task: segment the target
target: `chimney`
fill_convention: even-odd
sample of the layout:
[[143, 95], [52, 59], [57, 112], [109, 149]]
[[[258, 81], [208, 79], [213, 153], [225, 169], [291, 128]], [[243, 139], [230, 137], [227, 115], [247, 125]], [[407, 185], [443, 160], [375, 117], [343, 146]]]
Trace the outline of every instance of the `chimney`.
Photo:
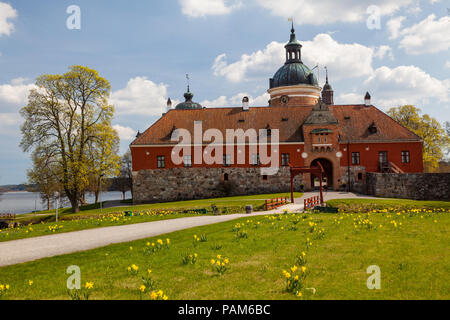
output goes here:
[[246, 96], [245, 96], [242, 101], [242, 107], [244, 111], [249, 111], [249, 98]]
[[371, 97], [368, 91], [365, 96], [365, 106], [371, 106]]

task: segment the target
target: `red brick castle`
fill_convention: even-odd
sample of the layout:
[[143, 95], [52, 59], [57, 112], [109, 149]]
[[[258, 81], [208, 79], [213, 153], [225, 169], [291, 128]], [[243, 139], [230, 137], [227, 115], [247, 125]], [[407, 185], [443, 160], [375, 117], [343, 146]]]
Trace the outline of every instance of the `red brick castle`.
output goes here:
[[[221, 196], [223, 184], [229, 183], [233, 194], [251, 194], [289, 191], [289, 163], [295, 167], [311, 166], [320, 161], [326, 172], [326, 183], [329, 189], [362, 190], [367, 172], [423, 173], [422, 139], [395, 121], [371, 104], [371, 96], [366, 94], [363, 105], [335, 105], [333, 90], [327, 77], [324, 87], [320, 87], [314, 74], [302, 61], [302, 45], [296, 40], [295, 31], [292, 27], [290, 40], [286, 47], [286, 62], [270, 80], [270, 101], [266, 107], [248, 107], [248, 98], [244, 97], [242, 108], [206, 108], [192, 101], [193, 95], [188, 88], [184, 101], [171, 110], [171, 100], [168, 101], [168, 112], [137, 138], [132, 144], [134, 199], [136, 203], [202, 198]], [[194, 136], [194, 125], [200, 123], [205, 131], [212, 128], [218, 129], [225, 138], [227, 129], [279, 130], [279, 148], [271, 151], [278, 153], [280, 169], [276, 175], [261, 175], [258, 152], [247, 143], [243, 146], [235, 146], [232, 151], [223, 144], [223, 162], [210, 165], [193, 161], [194, 145], [190, 147], [191, 151], [184, 155], [183, 163], [177, 165], [172, 162], [172, 154], [175, 143], [171, 139], [176, 129], [186, 129]], [[307, 175], [295, 178], [296, 191], [314, 188], [314, 180]], [[238, 164], [237, 157], [245, 149], [246, 162]], [[211, 142], [203, 142], [203, 150]]]

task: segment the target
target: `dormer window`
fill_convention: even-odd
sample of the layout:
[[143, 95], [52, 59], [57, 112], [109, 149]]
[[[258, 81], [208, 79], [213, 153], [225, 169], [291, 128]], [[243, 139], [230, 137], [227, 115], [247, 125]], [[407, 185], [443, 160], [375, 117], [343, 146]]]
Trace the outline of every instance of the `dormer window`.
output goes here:
[[374, 121], [369, 127], [368, 130], [370, 134], [376, 134], [378, 131], [377, 127]]

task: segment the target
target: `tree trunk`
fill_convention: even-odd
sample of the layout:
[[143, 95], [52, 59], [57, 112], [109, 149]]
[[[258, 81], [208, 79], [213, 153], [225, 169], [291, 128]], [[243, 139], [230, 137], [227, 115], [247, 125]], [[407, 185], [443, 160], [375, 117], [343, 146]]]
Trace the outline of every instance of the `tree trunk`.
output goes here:
[[47, 209], [49, 212], [50, 208], [50, 198], [51, 197], [47, 196]]
[[68, 195], [69, 200], [71, 204], [73, 214], [74, 213], [79, 213], [80, 211], [79, 201], [77, 194], [71, 194], [70, 196]]
[[97, 190], [95, 193], [95, 203], [96, 205], [99, 201], [99, 193]]
[[123, 200], [126, 200], [126, 197], [125, 199], [126, 195], [126, 192], [124, 191], [122, 191], [123, 195]]

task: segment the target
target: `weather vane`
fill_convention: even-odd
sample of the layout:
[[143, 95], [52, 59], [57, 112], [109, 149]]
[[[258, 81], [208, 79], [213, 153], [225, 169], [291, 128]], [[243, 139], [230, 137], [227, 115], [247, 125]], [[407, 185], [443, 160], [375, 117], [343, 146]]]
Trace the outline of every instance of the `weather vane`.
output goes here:
[[186, 74], [187, 83], [188, 89], [189, 91], [190, 83], [190, 79], [189, 74]]

